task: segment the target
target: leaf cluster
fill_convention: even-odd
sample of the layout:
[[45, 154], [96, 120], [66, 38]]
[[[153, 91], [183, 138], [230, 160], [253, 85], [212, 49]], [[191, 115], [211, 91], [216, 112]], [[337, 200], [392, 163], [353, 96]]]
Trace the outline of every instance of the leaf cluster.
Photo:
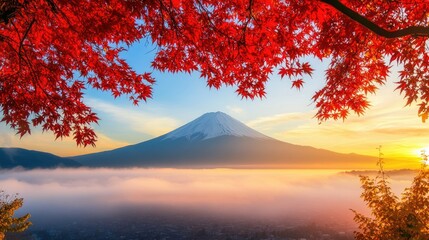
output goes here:
[[380, 239], [401, 240], [422, 240], [429, 239], [429, 170], [422, 168], [414, 178], [412, 185], [403, 192], [401, 198], [398, 198], [393, 192], [383, 172], [378, 175], [374, 180], [366, 176], [361, 176], [360, 179], [362, 184], [363, 192], [361, 196], [371, 211], [371, 217], [365, 216], [353, 210], [355, 214], [354, 220], [359, 225], [359, 231], [355, 232], [356, 239], [363, 240], [376, 240]]
[[18, 197], [6, 194], [2, 191], [0, 191], [0, 240], [5, 238], [5, 233], [10, 232], [21, 232], [26, 230], [31, 224], [29, 220], [31, 214], [26, 214], [20, 217], [15, 217], [15, 211], [22, 207], [23, 202], [23, 198], [16, 198]]

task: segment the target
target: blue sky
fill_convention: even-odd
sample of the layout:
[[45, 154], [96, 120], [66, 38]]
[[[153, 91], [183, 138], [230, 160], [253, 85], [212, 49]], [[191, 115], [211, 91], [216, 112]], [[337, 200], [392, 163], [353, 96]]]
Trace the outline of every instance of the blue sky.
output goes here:
[[[345, 121], [330, 121], [320, 124], [314, 117], [315, 107], [311, 100], [312, 95], [325, 84], [324, 73], [328, 63], [309, 59], [315, 71], [312, 77], [305, 77], [305, 87], [299, 91], [291, 88], [289, 79], [282, 79], [277, 75], [271, 76], [266, 88], [267, 95], [264, 99], [246, 100], [237, 95], [234, 87], [223, 87], [219, 90], [207, 88], [205, 79], [200, 79], [198, 73], [188, 74], [176, 74], [153, 72], [156, 82], [153, 89], [153, 98], [134, 107], [127, 97], [114, 99], [110, 93], [88, 89], [85, 94], [85, 102], [94, 109], [100, 118], [99, 124], [94, 126], [99, 137], [96, 148], [89, 147], [85, 148], [77, 147], [72, 138], [54, 141], [52, 133], [43, 133], [38, 129], [34, 129], [32, 135], [19, 139], [11, 129], [3, 123], [0, 124], [0, 147], [20, 147], [50, 152], [62, 156], [70, 156], [106, 150], [147, 140], [172, 130], [207, 112], [222, 111], [269, 136], [292, 143], [317, 147], [345, 153], [352, 152], [376, 156], [376, 147], [381, 144], [387, 156], [398, 160], [406, 165], [417, 162], [419, 150], [427, 146], [428, 126], [418, 118], [416, 106], [403, 108], [404, 102], [398, 92], [393, 92], [396, 72], [393, 72], [386, 86], [382, 86], [376, 96], [371, 96], [373, 107], [362, 117], [352, 116]], [[150, 64], [156, 49], [145, 41], [133, 45], [122, 55], [137, 72], [152, 72]]]

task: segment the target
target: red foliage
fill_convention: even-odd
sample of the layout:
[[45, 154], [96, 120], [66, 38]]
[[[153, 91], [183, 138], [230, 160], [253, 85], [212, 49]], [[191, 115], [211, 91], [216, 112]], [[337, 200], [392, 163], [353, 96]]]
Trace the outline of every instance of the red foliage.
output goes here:
[[52, 130], [57, 138], [68, 136], [72, 133], [78, 145], [94, 145], [96, 136], [90, 125], [99, 119], [82, 101], [82, 90], [87, 86], [112, 92], [115, 97], [129, 93], [131, 100], [139, 101], [150, 97], [153, 80], [149, 74], [140, 75], [135, 73], [124, 60], [118, 57], [122, 45], [132, 43], [144, 36], [143, 31], [136, 25], [136, 20], [142, 17], [140, 10], [144, 8], [142, 1], [125, 1], [121, 0], [103, 1], [88, 1], [66, 0], [56, 1], [40, 0], [20, 1], [20, 7], [15, 17], [0, 24], [0, 103], [2, 107], [4, 121], [16, 130], [21, 136], [30, 132], [30, 125], [41, 126], [43, 130]]
[[[199, 71], [210, 87], [235, 86], [238, 94], [246, 98], [263, 97], [266, 83], [272, 73], [276, 72], [292, 80], [292, 87], [299, 89], [303, 86], [303, 76], [312, 74], [313, 68], [303, 59], [308, 56], [328, 60], [332, 62], [326, 72], [326, 86], [315, 94], [313, 98], [318, 109], [316, 116], [321, 120], [346, 118], [350, 112], [362, 115], [369, 104], [366, 94], [374, 93], [379, 85], [385, 83], [390, 67], [389, 61], [398, 63], [402, 68], [398, 82], [398, 88], [404, 95], [409, 105], [417, 101], [420, 107], [419, 113], [424, 121], [429, 115], [429, 58], [427, 48], [427, 35], [417, 32], [389, 39], [382, 37], [336, 9], [337, 0], [303, 1], [229, 0], [225, 1], [203, 0], [111, 0], [107, 1], [97, 0], [22, 0], [8, 1], [0, 0], [0, 102], [4, 121], [16, 130], [21, 136], [30, 132], [31, 125], [52, 131], [59, 138], [73, 134], [78, 145], [94, 145], [96, 137], [90, 125], [99, 119], [82, 100], [82, 91], [86, 86], [112, 92], [113, 96], [127, 95], [135, 104], [151, 96], [151, 86], [154, 80], [149, 73], [138, 74], [118, 55], [125, 46], [145, 37], [150, 39], [159, 47], [151, 66], [159, 71], [184, 72]], [[397, 31], [416, 26], [425, 33], [428, 17], [425, 9], [429, 9], [429, 2], [375, 0], [345, 0], [340, 2], [380, 28], [388, 31]]]

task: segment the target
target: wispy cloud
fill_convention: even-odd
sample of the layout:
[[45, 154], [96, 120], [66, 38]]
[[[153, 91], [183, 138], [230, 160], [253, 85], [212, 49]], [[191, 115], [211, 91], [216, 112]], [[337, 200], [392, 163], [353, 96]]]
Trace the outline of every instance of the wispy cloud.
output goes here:
[[96, 147], [89, 146], [85, 148], [76, 146], [76, 143], [72, 137], [55, 140], [55, 136], [49, 132], [43, 132], [35, 128], [32, 133], [25, 135], [21, 138], [17, 135], [11, 132], [0, 135], [0, 147], [16, 147], [47, 152], [61, 156], [72, 156], [91, 153], [109, 150], [125, 146], [131, 144], [128, 142], [115, 140], [101, 133], [97, 132], [97, 137]]
[[154, 137], [161, 135], [170, 131], [178, 127], [179, 125], [178, 121], [170, 117], [159, 116], [139, 110], [138, 111], [133, 109], [119, 107], [101, 100], [91, 98], [87, 100], [88, 105], [95, 109], [97, 112], [101, 112], [106, 114], [110, 116], [115, 122], [120, 122], [120, 126], [126, 128], [130, 128], [134, 131], [142, 133], [147, 134]]
[[286, 142], [302, 145], [307, 145], [339, 152], [347, 153], [351, 152], [376, 156], [377, 154], [376, 146], [382, 145], [386, 158], [394, 158], [402, 161], [408, 164], [408, 160], [413, 159], [417, 164], [418, 156], [416, 149], [422, 148], [428, 145], [427, 137], [429, 133], [429, 129], [427, 124], [422, 124], [420, 119], [416, 115], [417, 109], [414, 107], [403, 107], [400, 97], [391, 92], [382, 92], [381, 95], [372, 97], [373, 106], [362, 116], [351, 115], [344, 121], [338, 121], [330, 120], [319, 124], [318, 120], [313, 118], [315, 111], [303, 112], [294, 112], [271, 115], [260, 118], [247, 122], [248, 125], [270, 136]]
[[307, 112], [292, 112], [294, 113], [289, 113], [277, 114], [272, 116], [268, 116], [260, 118], [247, 122], [247, 125], [251, 127], [258, 128], [271, 128], [275, 126], [280, 125], [287, 123], [291, 121], [306, 121], [311, 118], [314, 114]]
[[227, 105], [226, 108], [227, 109], [229, 113], [237, 114], [241, 114], [245, 111], [241, 108], [236, 106], [233, 106]]
[[2, 130], [2, 134], [1, 132], [0, 137], [0, 146], [5, 147], [10, 147], [12, 143], [13, 136], [10, 136], [13, 134], [9, 133], [5, 132], [7, 131], [3, 131], [1, 126], [0, 125], [0, 130]]

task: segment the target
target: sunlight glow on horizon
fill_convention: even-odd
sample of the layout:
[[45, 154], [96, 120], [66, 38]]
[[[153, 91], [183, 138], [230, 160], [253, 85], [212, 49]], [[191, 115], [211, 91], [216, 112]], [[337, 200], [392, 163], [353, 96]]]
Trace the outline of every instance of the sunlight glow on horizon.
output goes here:
[[428, 156], [429, 152], [429, 146], [426, 147], [422, 149], [420, 149], [420, 153], [419, 154], [421, 163], [426, 166], [428, 166], [429, 164], [429, 160]]

